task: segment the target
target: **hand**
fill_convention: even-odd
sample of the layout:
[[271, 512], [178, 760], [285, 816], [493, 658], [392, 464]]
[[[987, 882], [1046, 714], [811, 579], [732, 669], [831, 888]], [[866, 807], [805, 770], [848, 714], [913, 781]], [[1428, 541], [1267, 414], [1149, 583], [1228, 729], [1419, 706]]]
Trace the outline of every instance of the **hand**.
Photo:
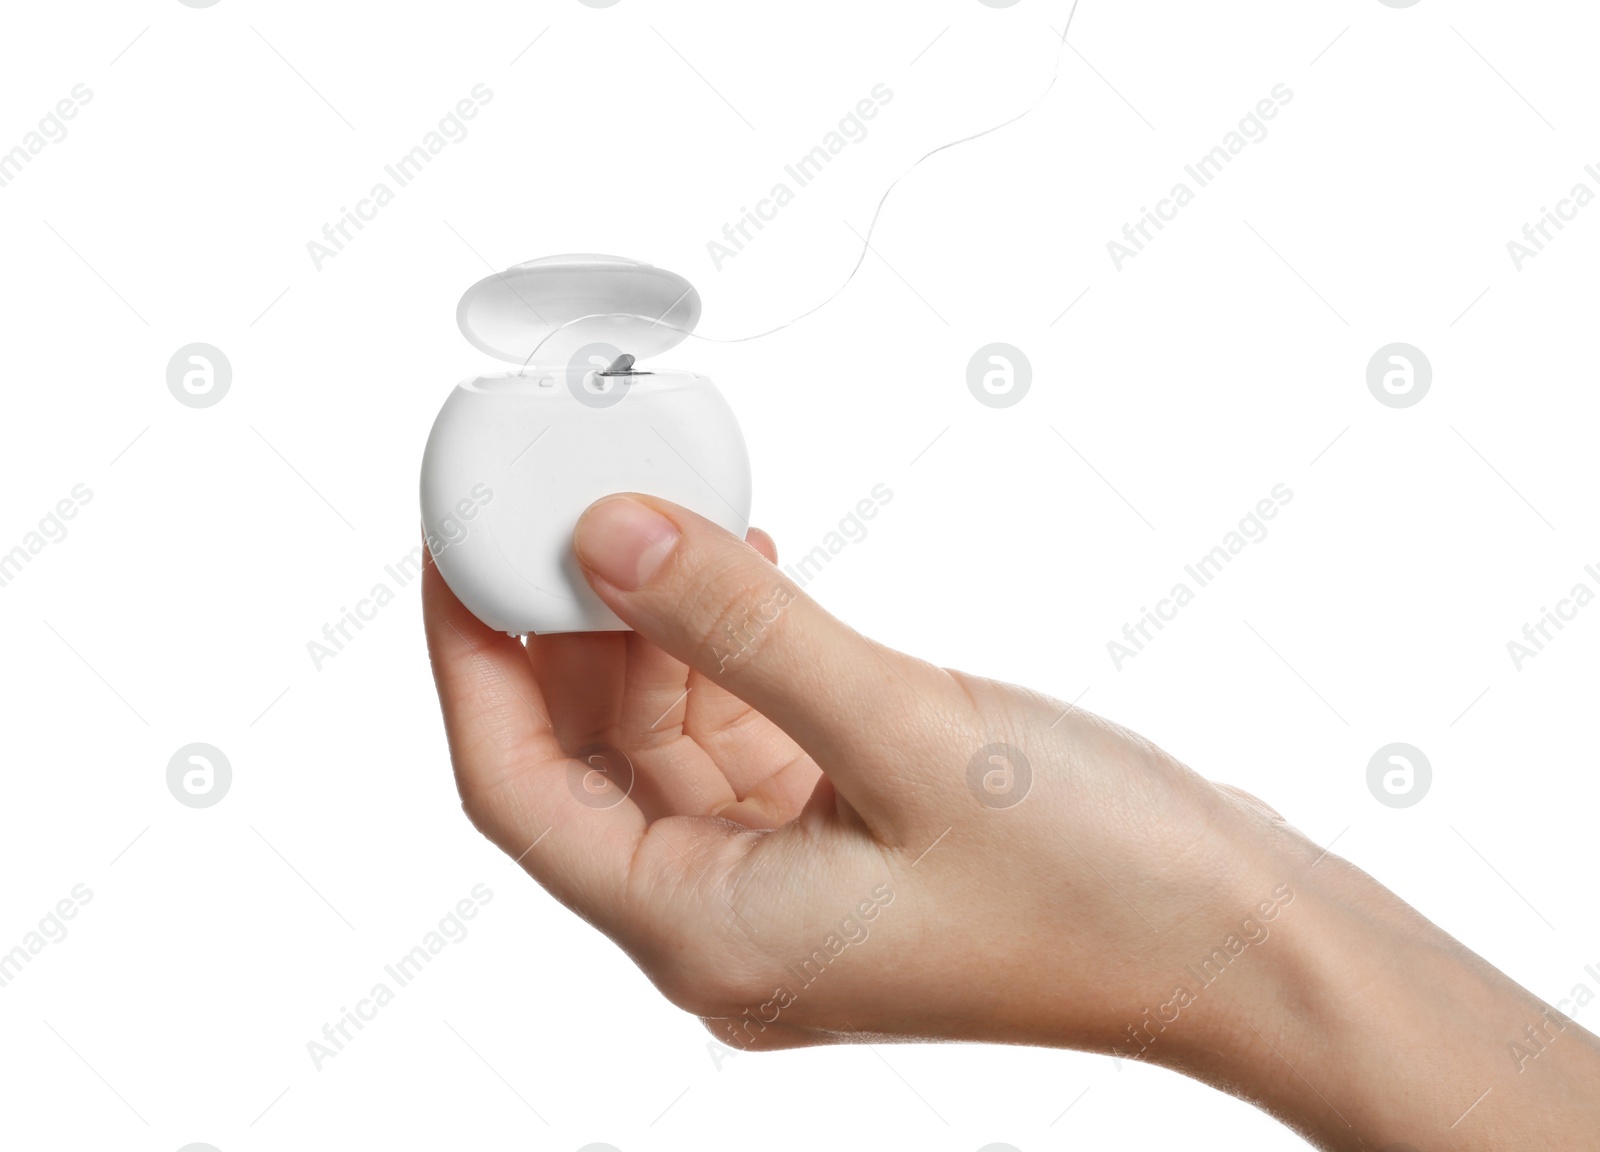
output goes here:
[[[1365, 1051], [1372, 1037], [1336, 1023], [1403, 955], [1436, 965], [1446, 937], [1350, 866], [1322, 852], [1252, 796], [1208, 782], [1132, 732], [1041, 694], [933, 666], [865, 639], [804, 595], [776, 567], [772, 541], [756, 531], [744, 543], [687, 510], [647, 497], [611, 497], [590, 508], [575, 531], [575, 551], [594, 590], [634, 631], [511, 639], [480, 624], [454, 597], [430, 562], [424, 588], [428, 636], [460, 792], [471, 820], [554, 894], [619, 943], [674, 1003], [700, 1016], [723, 1044], [756, 1050], [865, 1037], [960, 1039], [1079, 1047], [1157, 1061], [1245, 1093], [1332, 1148], [1406, 1138], [1390, 1106], [1394, 1077], [1353, 1075], [1336, 1057]], [[1450, 997], [1482, 998], [1484, 1015], [1538, 1010], [1469, 964]], [[1340, 1085], [1343, 1110], [1304, 1090], [1305, 1067]], [[1438, 1001], [1441, 975], [1430, 968], [1429, 995], [1413, 995], [1406, 1016]], [[1420, 1029], [1410, 1043], [1438, 1043], [1437, 1020]]]
[[[1284, 881], [1238, 856], [1239, 826], [1257, 829], [1272, 819], [1266, 811], [1212, 787], [1144, 741], [1088, 714], [1031, 692], [936, 668], [866, 640], [804, 596], [775, 567], [771, 542], [757, 532], [746, 545], [697, 516], [668, 505], [616, 499], [591, 510], [577, 530], [577, 552], [599, 595], [638, 632], [530, 637], [526, 648], [472, 619], [430, 568], [427, 589], [431, 638], [460, 790], [473, 821], [565, 902], [616, 939], [675, 1003], [705, 1018], [719, 1040], [746, 1048], [805, 1043], [859, 1030], [888, 1035], [1004, 1040], [1028, 1029], [1039, 1042], [1111, 1046], [1123, 1025], [1141, 1019], [1152, 973], [1166, 976], [1213, 941], [1157, 931], [1211, 907], [1248, 916]], [[603, 744], [614, 783], [576, 756]], [[633, 765], [632, 791], [627, 786], [618, 751]]]

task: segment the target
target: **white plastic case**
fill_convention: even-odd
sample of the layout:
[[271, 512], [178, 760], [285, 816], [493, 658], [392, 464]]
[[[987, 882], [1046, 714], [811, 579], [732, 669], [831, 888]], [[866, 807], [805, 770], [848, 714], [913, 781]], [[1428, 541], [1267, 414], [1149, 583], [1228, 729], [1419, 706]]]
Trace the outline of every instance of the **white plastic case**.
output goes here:
[[489, 626], [513, 635], [625, 630], [627, 626], [589, 589], [571, 547], [573, 529], [584, 508], [606, 494], [636, 490], [686, 506], [742, 537], [750, 525], [751, 475], [747, 449], [732, 411], [707, 376], [678, 371], [652, 371], [629, 363], [676, 346], [701, 315], [699, 296], [685, 279], [649, 265], [606, 255], [567, 255], [534, 260], [490, 276], [469, 287], [458, 306], [457, 323], [470, 342], [500, 359], [522, 366], [537, 349], [537, 359], [516, 371], [471, 376], [448, 396], [430, 432], [422, 463], [421, 502], [426, 541], [445, 580], [465, 606]]

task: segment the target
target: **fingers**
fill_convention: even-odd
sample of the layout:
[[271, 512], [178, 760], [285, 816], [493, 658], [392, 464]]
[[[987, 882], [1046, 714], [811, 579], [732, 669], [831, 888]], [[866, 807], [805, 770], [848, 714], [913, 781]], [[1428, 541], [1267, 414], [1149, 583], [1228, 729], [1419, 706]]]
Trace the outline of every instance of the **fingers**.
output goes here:
[[619, 902], [631, 858], [645, 831], [645, 819], [617, 787], [565, 755], [551, 727], [539, 687], [520, 642], [483, 625], [458, 601], [429, 557], [425, 561], [423, 598], [426, 633], [458, 785], [464, 806], [476, 825], [563, 902], [603, 921], [605, 908]]
[[526, 644], [527, 657], [544, 697], [545, 709], [564, 748], [573, 753], [615, 727], [619, 719], [619, 706], [623, 696], [626, 643], [625, 632], [593, 632], [528, 636]]
[[750, 704], [790, 734], [830, 775], [859, 806], [866, 792], [885, 783], [863, 769], [863, 749], [907, 748], [947, 725], [951, 696], [960, 694], [939, 670], [869, 641], [823, 610], [756, 550], [700, 516], [663, 500], [633, 495], [603, 499], [587, 511], [575, 530], [576, 554], [598, 596], [641, 635]]
[[689, 698], [688, 670], [683, 664], [636, 633], [618, 633], [626, 644], [626, 677], [617, 732], [621, 746], [629, 753], [640, 776], [633, 796], [648, 818], [677, 814], [707, 815], [735, 800], [728, 781], [702, 746], [684, 735], [683, 722]]
[[766, 558], [770, 564], [777, 564], [777, 550], [776, 545], [771, 536], [762, 529], [752, 527], [746, 534], [746, 541]]

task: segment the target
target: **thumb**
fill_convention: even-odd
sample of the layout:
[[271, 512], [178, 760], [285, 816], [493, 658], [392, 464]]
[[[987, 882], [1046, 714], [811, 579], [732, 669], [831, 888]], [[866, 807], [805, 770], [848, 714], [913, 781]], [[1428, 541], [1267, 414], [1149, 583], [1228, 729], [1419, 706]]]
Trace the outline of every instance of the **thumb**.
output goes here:
[[617, 615], [645, 638], [753, 706], [793, 737], [856, 803], [887, 782], [859, 780], [863, 749], [896, 748], [908, 770], [932, 733], [944, 730], [956, 688], [946, 672], [867, 639], [827, 612], [753, 548], [700, 515], [661, 499], [632, 494], [605, 498], [590, 507], [576, 526], [574, 543], [578, 560], [594, 590]]

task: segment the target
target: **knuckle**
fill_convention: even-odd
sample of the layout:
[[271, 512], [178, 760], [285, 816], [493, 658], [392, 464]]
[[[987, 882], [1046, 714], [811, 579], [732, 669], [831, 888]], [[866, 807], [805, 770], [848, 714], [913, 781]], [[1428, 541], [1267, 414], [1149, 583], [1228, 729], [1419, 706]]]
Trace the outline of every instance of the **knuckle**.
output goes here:
[[498, 842], [502, 826], [498, 806], [493, 804], [488, 790], [457, 777], [457, 788], [461, 808], [474, 829], [491, 841]]
[[701, 1015], [700, 1023], [715, 1040], [727, 1047], [742, 1052], [771, 1051], [790, 1046], [756, 1022], [748, 1020]]
[[730, 926], [721, 931], [706, 932], [704, 927], [692, 928], [685, 922], [675, 927], [656, 926], [640, 962], [663, 995], [676, 1006], [698, 1017], [735, 1016], [771, 997], [777, 972], [762, 954], [737, 938], [743, 934]]
[[738, 1015], [748, 1007], [759, 1004], [771, 995], [771, 977], [757, 974], [731, 958], [680, 952], [662, 958], [652, 969], [652, 978], [663, 995], [676, 1006], [696, 1016], [707, 1017]]

